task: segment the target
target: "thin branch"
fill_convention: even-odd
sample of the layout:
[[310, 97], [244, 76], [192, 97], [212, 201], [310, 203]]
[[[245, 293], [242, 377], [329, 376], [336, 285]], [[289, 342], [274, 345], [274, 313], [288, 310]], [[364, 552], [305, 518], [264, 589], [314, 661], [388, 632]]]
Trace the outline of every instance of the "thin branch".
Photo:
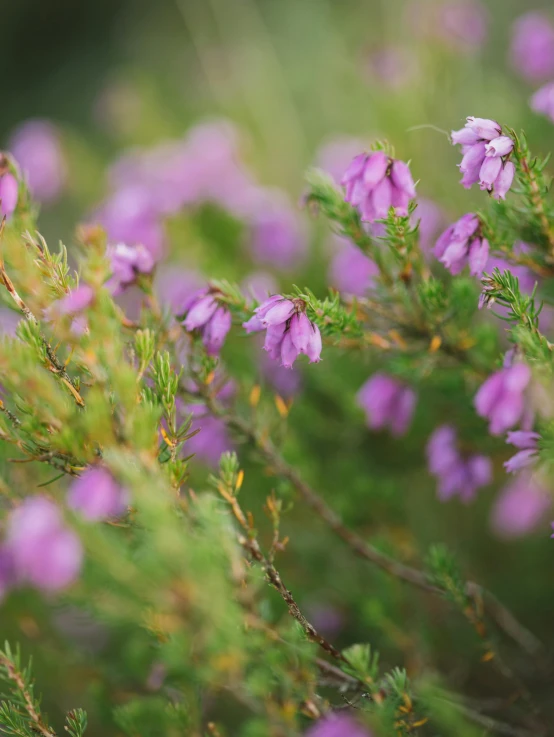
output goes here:
[[29, 691], [22, 674], [17, 670], [14, 664], [4, 653], [0, 652], [0, 664], [5, 668], [8, 678], [16, 685], [18, 693], [22, 695], [25, 707], [28, 714], [34, 725], [34, 730], [45, 737], [56, 737], [55, 732], [51, 731], [44, 723], [40, 715], [37, 711], [31, 694]]
[[[211, 413], [221, 418], [229, 429], [246, 438], [258, 451], [276, 475], [288, 479], [293, 486], [304, 500], [337, 535], [360, 557], [374, 564], [392, 576], [423, 590], [442, 596], [442, 591], [430, 583], [424, 571], [406, 565], [388, 556], [369, 544], [345, 525], [340, 517], [301, 477], [294, 468], [286, 462], [267, 436], [260, 434], [256, 428], [237, 415], [223, 408], [208, 391], [201, 391], [202, 397]], [[509, 610], [492, 594], [474, 582], [466, 582], [466, 592], [471, 598], [482, 597], [485, 610], [501, 629], [508, 635], [528, 654], [537, 657], [544, 649], [540, 640], [521, 624]]]

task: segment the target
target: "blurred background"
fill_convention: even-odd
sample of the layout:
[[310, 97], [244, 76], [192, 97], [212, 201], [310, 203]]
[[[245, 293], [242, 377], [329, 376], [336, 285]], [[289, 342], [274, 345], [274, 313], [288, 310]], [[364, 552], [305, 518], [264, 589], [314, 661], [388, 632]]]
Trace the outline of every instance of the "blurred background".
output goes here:
[[[462, 127], [466, 115], [489, 117], [527, 133], [533, 152], [544, 155], [552, 146], [552, 121], [531, 111], [529, 97], [544, 83], [554, 80], [554, 12], [549, 2], [518, 0], [238, 0], [84, 0], [17, 0], [2, 7], [2, 108], [0, 140], [16, 155], [42, 208], [38, 225], [53, 248], [60, 239], [71, 249], [79, 222], [102, 222], [112, 241], [144, 242], [160, 260], [159, 291], [167, 301], [182, 299], [183, 288], [211, 275], [238, 281], [258, 296], [297, 283], [323, 296], [329, 285], [353, 296], [364, 292], [374, 272], [302, 207], [305, 168], [318, 165], [339, 179], [351, 158], [377, 139], [389, 139], [398, 157], [409, 161], [418, 186], [424, 248], [453, 219], [484, 203], [480, 190], [466, 191], [459, 185], [458, 152], [448, 143], [448, 131]], [[438, 502], [434, 482], [425, 468], [424, 442], [435, 426], [454, 416], [464, 443], [493, 458], [499, 487], [506, 480], [501, 464], [510, 454], [501, 441], [487, 438], [478, 450], [471, 443], [486, 434], [458, 377], [441, 377], [430, 396], [420, 392], [414, 428], [401, 440], [367, 430], [355, 393], [379, 364], [328, 350], [321, 365], [288, 373], [260, 364], [262, 380], [286, 401], [303, 388], [292, 408], [286, 432], [286, 452], [352, 525], [377, 543], [417, 560], [432, 542], [447, 542], [458, 555], [464, 571], [492, 589], [543, 637], [551, 628], [552, 595], [548, 590], [552, 544], [545, 529], [536, 535], [506, 542], [491, 532], [490, 511], [497, 491], [488, 486], [471, 505]], [[284, 555], [282, 564], [315, 622], [339, 641], [375, 640], [394, 664], [400, 649], [409, 667], [427, 659], [449, 671], [449, 657], [475, 644], [459, 635], [457, 617], [433, 629], [433, 603], [417, 592], [412, 603], [401, 583], [391, 583], [356, 560], [299, 506], [284, 522], [293, 553]], [[260, 362], [260, 346], [237, 338], [224, 355], [236, 378], [256, 382], [245, 354]], [[261, 507], [274, 482], [256, 467], [247, 468], [244, 503], [262, 518]], [[194, 450], [208, 467], [231, 442], [217, 425], [196, 437]], [[482, 673], [451, 671], [452, 680], [482, 690]], [[202, 484], [206, 471], [193, 471], [192, 485]], [[530, 20], [522, 27], [521, 16], [534, 11], [545, 13]], [[384, 610], [379, 592], [386, 589], [390, 607]], [[456, 630], [457, 645], [448, 642]]]

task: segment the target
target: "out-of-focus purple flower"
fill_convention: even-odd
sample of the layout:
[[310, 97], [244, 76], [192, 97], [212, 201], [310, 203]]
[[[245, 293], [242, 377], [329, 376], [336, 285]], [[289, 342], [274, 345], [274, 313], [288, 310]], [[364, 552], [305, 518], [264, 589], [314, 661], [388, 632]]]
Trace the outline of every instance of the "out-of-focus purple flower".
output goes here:
[[68, 506], [78, 512], [87, 520], [102, 520], [119, 516], [125, 512], [128, 496], [127, 491], [117, 483], [109, 471], [101, 466], [88, 469], [77, 479], [71, 484], [67, 498]]
[[426, 198], [417, 198], [417, 208], [413, 215], [413, 219], [416, 224], [419, 220], [419, 234], [420, 244], [423, 252], [427, 255], [432, 248], [437, 234], [443, 224], [445, 219], [444, 214], [440, 207], [430, 200]]
[[53, 591], [62, 589], [71, 584], [79, 574], [83, 555], [81, 543], [77, 535], [65, 526], [61, 513], [56, 504], [41, 496], [26, 499], [9, 517], [6, 538], [6, 544], [13, 561], [15, 575], [18, 582], [31, 585], [45, 591]]
[[301, 387], [301, 377], [298, 371], [294, 367], [288, 369], [271, 359], [267, 352], [262, 352], [259, 364], [260, 372], [263, 379], [271, 385], [278, 395], [285, 399], [289, 399], [298, 393]]
[[267, 193], [252, 210], [248, 218], [250, 233], [250, 246], [253, 258], [257, 263], [269, 265], [285, 270], [296, 268], [306, 257], [308, 244], [306, 231], [299, 215], [281, 193], [276, 191]]
[[276, 293], [278, 287], [275, 278], [267, 272], [259, 271], [251, 274], [244, 279], [241, 285], [243, 291], [251, 295], [254, 299], [260, 303], [264, 301], [272, 294]]
[[468, 213], [444, 231], [435, 244], [434, 253], [437, 259], [453, 274], [459, 274], [467, 264], [472, 275], [480, 276], [487, 266], [489, 251], [488, 241], [480, 235], [480, 223], [478, 217], [472, 213]]
[[338, 250], [331, 262], [329, 272], [329, 283], [341, 293], [356, 296], [363, 296], [375, 285], [375, 279], [379, 274], [379, 270], [376, 264], [348, 239], [337, 236], [333, 240], [337, 245]]
[[99, 209], [95, 214], [93, 219], [105, 228], [109, 242], [121, 242], [130, 246], [143, 245], [157, 262], [162, 258], [165, 248], [165, 235], [158, 211], [147, 187], [136, 181], [118, 189]]
[[154, 260], [150, 252], [142, 245], [129, 246], [123, 243], [116, 244], [118, 245], [108, 247], [107, 254], [111, 262], [112, 276], [108, 282], [108, 286], [115, 295], [120, 294], [124, 288], [134, 283], [140, 274], [147, 274], [151, 273], [155, 265]]
[[391, 376], [383, 373], [376, 373], [362, 386], [357, 396], [358, 403], [366, 413], [366, 420], [369, 427], [374, 430], [388, 427], [393, 435], [399, 437], [406, 433], [411, 423], [417, 399], [415, 392], [407, 385]]
[[351, 717], [347, 714], [339, 713], [332, 713], [322, 718], [307, 731], [306, 737], [371, 737], [369, 732]]
[[15, 337], [17, 328], [21, 318], [20, 314], [6, 308], [0, 308], [0, 336], [4, 336]]
[[531, 379], [531, 372], [528, 366], [522, 363], [515, 363], [492, 374], [482, 385], [475, 396], [474, 403], [478, 414], [489, 420], [489, 431], [494, 435], [502, 434], [515, 426], [523, 418], [525, 411], [525, 391]]
[[44, 120], [29, 120], [15, 130], [9, 142], [9, 149], [18, 163], [27, 181], [31, 194], [37, 201], [45, 203], [55, 201], [61, 193], [65, 184], [67, 175], [65, 159], [62, 150], [58, 130], [51, 122]]
[[341, 181], [346, 190], [345, 201], [358, 208], [363, 221], [370, 222], [388, 217], [390, 207], [394, 207], [397, 216], [407, 216], [409, 201], [415, 198], [415, 186], [408, 166], [405, 162], [398, 160], [393, 160], [382, 151], [376, 151], [369, 154], [360, 154], [354, 158], [344, 175]]
[[521, 16], [514, 22], [510, 53], [512, 66], [522, 77], [532, 82], [539, 82], [548, 78], [554, 73], [554, 25], [548, 17], [540, 12], [532, 11]]
[[318, 631], [329, 637], [334, 637], [338, 635], [345, 626], [345, 618], [341, 610], [332, 604], [319, 602], [311, 602], [307, 608], [309, 620]]
[[491, 192], [495, 198], [503, 200], [513, 181], [515, 170], [513, 163], [507, 160], [513, 148], [513, 140], [502, 134], [501, 126], [495, 121], [488, 119], [477, 118], [470, 116], [467, 120], [465, 127], [457, 131], [452, 131], [451, 138], [453, 144], [462, 146], [463, 159], [459, 167], [463, 176], [461, 182], [465, 188], [469, 188], [478, 181], [481, 188]]
[[463, 456], [458, 447], [456, 430], [452, 426], [444, 425], [437, 428], [430, 437], [426, 450], [430, 472], [439, 479], [438, 496], [443, 502], [458, 494], [465, 503], [473, 499], [478, 488], [490, 483], [492, 478], [492, 464], [489, 457], [481, 455]]
[[511, 483], [505, 487], [496, 500], [491, 513], [491, 524], [494, 531], [499, 537], [508, 538], [516, 538], [530, 533], [541, 524], [551, 505], [551, 496], [536, 475], [525, 472], [517, 475]]
[[513, 431], [507, 433], [507, 443], [514, 445], [519, 451], [507, 461], [503, 464], [508, 473], [514, 473], [534, 464], [538, 458], [538, 441], [540, 437], [539, 433], [528, 431]]
[[273, 295], [258, 307], [254, 311], [253, 317], [242, 325], [248, 333], [257, 332], [266, 329], [264, 348], [275, 361], [280, 359], [282, 367], [291, 368], [298, 355], [302, 353], [307, 355], [311, 363], [321, 361], [322, 340], [318, 326], [309, 320], [305, 313], [306, 305], [302, 299], [289, 300], [279, 295]]
[[450, 45], [465, 51], [473, 51], [481, 48], [487, 39], [488, 31], [488, 18], [486, 10], [481, 3], [464, 0], [452, 0], [439, 5], [437, 23], [437, 31], [441, 38]]
[[367, 66], [371, 77], [389, 89], [394, 90], [400, 90], [412, 83], [418, 71], [418, 60], [415, 54], [409, 49], [403, 46], [391, 44], [371, 51], [367, 58]]
[[[234, 446], [224, 421], [210, 414], [206, 407], [200, 404], [191, 404], [189, 405], [178, 405], [179, 412], [184, 418], [192, 414], [193, 420], [191, 429], [200, 431], [186, 441], [183, 451], [185, 455], [195, 454], [197, 458], [210, 467], [216, 467], [223, 452], [233, 450]], [[226, 382], [217, 393], [217, 400], [225, 406], [229, 403], [235, 391], [235, 385], [231, 382]], [[218, 380], [216, 376], [214, 383]]]
[[7, 172], [0, 177], [0, 216], [10, 217], [16, 208], [19, 195], [19, 186], [16, 178], [11, 173]]
[[316, 166], [331, 175], [337, 184], [340, 184], [341, 179], [349, 164], [359, 151], [364, 149], [365, 143], [360, 139], [344, 136], [339, 136], [324, 143], [318, 151], [316, 158]]
[[175, 316], [183, 315], [196, 294], [202, 287], [204, 281], [199, 274], [175, 264], [162, 264], [157, 268], [154, 283], [155, 292], [161, 304], [168, 307]]
[[198, 290], [186, 307], [186, 314], [183, 321], [183, 325], [187, 331], [191, 332], [195, 330], [199, 331], [202, 337], [202, 341], [208, 354], [216, 355], [220, 352], [226, 336], [232, 326], [232, 318], [228, 308], [217, 300], [217, 292], [209, 288]]
[[551, 82], [540, 88], [532, 97], [530, 101], [531, 110], [544, 115], [554, 122], [554, 83]]
[[64, 297], [56, 301], [52, 306], [52, 311], [60, 315], [74, 315], [79, 313], [88, 308], [94, 299], [94, 291], [89, 285], [81, 284], [78, 287], [70, 292]]

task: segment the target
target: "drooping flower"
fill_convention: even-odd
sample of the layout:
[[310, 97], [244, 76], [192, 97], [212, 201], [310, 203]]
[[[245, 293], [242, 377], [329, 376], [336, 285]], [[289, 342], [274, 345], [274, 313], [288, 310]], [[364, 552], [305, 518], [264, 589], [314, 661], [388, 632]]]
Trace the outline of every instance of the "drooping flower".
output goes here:
[[341, 181], [346, 190], [345, 201], [358, 208], [363, 221], [370, 222], [388, 217], [390, 207], [394, 207], [397, 216], [407, 216], [409, 203], [415, 196], [415, 186], [408, 165], [402, 161], [392, 159], [382, 151], [376, 151], [368, 154], [362, 153], [355, 157], [346, 171]]
[[108, 470], [100, 466], [87, 469], [82, 475], [71, 484], [67, 498], [68, 506], [78, 512], [87, 520], [103, 520], [123, 514], [126, 508], [128, 494], [126, 490], [118, 484]]
[[65, 588], [75, 580], [80, 570], [83, 556], [81, 543], [77, 535], [66, 527], [59, 508], [45, 497], [38, 496], [26, 500], [12, 512], [8, 520], [6, 539], [6, 545], [12, 557], [15, 577], [18, 583], [31, 585], [45, 591], [54, 591]]
[[198, 330], [201, 335], [203, 344], [210, 355], [217, 355], [222, 348], [225, 338], [231, 327], [232, 323], [231, 313], [224, 304], [218, 301], [218, 291], [209, 287], [200, 290], [193, 295], [186, 305], [185, 314], [182, 325], [189, 332]]
[[489, 431], [494, 435], [499, 435], [511, 429], [523, 418], [525, 410], [525, 391], [531, 379], [531, 372], [528, 366], [522, 363], [514, 363], [513, 365], [505, 367], [491, 375], [482, 385], [475, 396], [474, 403], [478, 414], [489, 420]]
[[523, 15], [516, 20], [513, 26], [513, 33], [510, 52], [512, 66], [522, 77], [532, 82], [541, 82], [554, 74], [554, 25], [548, 17], [540, 12], [533, 11]]
[[534, 464], [538, 458], [538, 441], [540, 437], [539, 433], [528, 431], [513, 431], [507, 433], [507, 443], [513, 445], [518, 449], [517, 453], [503, 464], [507, 472], [514, 473]]
[[508, 538], [516, 538], [530, 533], [542, 523], [551, 505], [551, 497], [547, 489], [536, 475], [524, 471], [516, 476], [514, 480], [506, 486], [496, 500], [491, 513], [491, 524], [494, 531], [499, 537]]
[[331, 262], [329, 272], [329, 283], [341, 293], [360, 297], [366, 295], [368, 291], [375, 284], [375, 279], [379, 274], [379, 270], [376, 264], [356, 246], [347, 239], [335, 235], [334, 242], [337, 246], [337, 251]]
[[473, 184], [479, 182], [481, 189], [489, 191], [497, 199], [504, 199], [512, 183], [515, 172], [514, 164], [507, 159], [513, 150], [514, 142], [510, 137], [503, 135], [501, 126], [495, 121], [488, 119], [477, 118], [470, 116], [467, 120], [465, 127], [457, 131], [452, 131], [451, 138], [453, 144], [462, 146], [463, 159], [459, 167], [463, 176], [461, 182], [464, 187], [469, 189]]
[[458, 447], [456, 430], [451, 425], [444, 425], [437, 428], [430, 437], [426, 448], [429, 471], [439, 479], [438, 496], [443, 502], [458, 494], [463, 501], [467, 502], [474, 498], [476, 492], [479, 487], [489, 484], [492, 478], [492, 464], [490, 458], [479, 454], [463, 456]]
[[306, 732], [306, 737], [371, 737], [368, 731], [350, 716], [348, 714], [336, 713], [332, 713], [319, 720]]
[[399, 437], [406, 433], [411, 423], [416, 403], [416, 394], [410, 387], [393, 377], [383, 373], [376, 373], [361, 387], [357, 397], [358, 403], [365, 412], [368, 426], [374, 430], [388, 427], [393, 435]]
[[154, 268], [155, 262], [150, 252], [142, 245], [129, 246], [123, 243], [116, 244], [118, 245], [108, 247], [107, 254], [111, 262], [112, 276], [107, 285], [115, 295], [120, 294], [125, 288], [134, 283], [141, 274], [150, 274]]
[[280, 360], [283, 367], [290, 368], [300, 353], [307, 354], [311, 364], [320, 361], [322, 346], [321, 334], [317, 325], [308, 319], [306, 312], [306, 303], [301, 299], [286, 299], [280, 295], [273, 295], [258, 307], [254, 311], [253, 317], [242, 325], [248, 333], [257, 332], [266, 329], [264, 348], [274, 360]]
[[0, 177], [0, 215], [9, 218], [16, 208], [19, 196], [19, 185], [17, 180], [14, 175], [9, 172], [7, 172]]
[[52, 123], [46, 120], [29, 120], [18, 127], [13, 133], [9, 143], [9, 149], [18, 163], [29, 187], [32, 197], [39, 202], [46, 203], [55, 201], [61, 193], [65, 185], [67, 175], [65, 158], [62, 151], [58, 130]]
[[554, 83], [551, 82], [540, 88], [532, 97], [530, 101], [531, 110], [544, 115], [554, 122]]
[[435, 244], [434, 253], [438, 260], [454, 275], [459, 274], [467, 264], [472, 275], [480, 276], [486, 267], [489, 254], [489, 245], [487, 239], [480, 235], [480, 223], [478, 217], [472, 213], [468, 213], [444, 231]]

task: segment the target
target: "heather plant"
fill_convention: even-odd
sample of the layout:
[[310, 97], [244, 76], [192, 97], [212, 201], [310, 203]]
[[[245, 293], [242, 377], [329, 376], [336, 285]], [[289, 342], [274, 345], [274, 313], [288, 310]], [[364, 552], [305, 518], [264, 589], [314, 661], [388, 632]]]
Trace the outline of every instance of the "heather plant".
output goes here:
[[[531, 154], [524, 133], [492, 120], [470, 117], [450, 142], [462, 146], [461, 185], [481, 184], [482, 205], [451, 222], [430, 249], [423, 241], [415, 171], [384, 141], [358, 153], [339, 178], [317, 169], [308, 172], [303, 207], [318, 225], [341, 238], [356, 257], [345, 262], [357, 287], [324, 291], [288, 281], [290, 263], [303, 257], [302, 247], [290, 250], [304, 228], [294, 207], [255, 181], [236, 154], [232, 129], [215, 123], [196, 129], [183, 141], [121, 161], [110, 197], [79, 230], [69, 256], [64, 245], [52, 249], [37, 229], [37, 209], [31, 196], [51, 197], [6, 154], [1, 163], [2, 221], [0, 275], [4, 325], [0, 355], [0, 435], [3, 456], [0, 590], [8, 640], [0, 655], [0, 732], [23, 737], [90, 734], [356, 737], [400, 735], [552, 735], [552, 647], [465, 567], [466, 556], [438, 528], [433, 543], [415, 547], [393, 534], [415, 467], [439, 503], [470, 504], [494, 481], [501, 487], [492, 506], [491, 527], [502, 538], [549, 534], [553, 461], [552, 350], [543, 322], [554, 266], [554, 215], [546, 163]], [[240, 285], [228, 279], [164, 273], [164, 260], [172, 264], [164, 227], [179, 211], [204, 207], [209, 223], [228, 216], [260, 261], [272, 261], [282, 272], [281, 282]], [[365, 418], [373, 444], [389, 432], [396, 460], [380, 499], [366, 493], [374, 483], [361, 447], [348, 449]], [[371, 624], [364, 632], [341, 622], [341, 612], [313, 604], [332, 600], [333, 575], [359, 595]], [[312, 602], [298, 586], [294, 574], [310, 563]], [[54, 711], [48, 716], [38, 694], [43, 691]], [[422, 431], [405, 441], [415, 421]], [[463, 545], [475, 543], [468, 529]]]

